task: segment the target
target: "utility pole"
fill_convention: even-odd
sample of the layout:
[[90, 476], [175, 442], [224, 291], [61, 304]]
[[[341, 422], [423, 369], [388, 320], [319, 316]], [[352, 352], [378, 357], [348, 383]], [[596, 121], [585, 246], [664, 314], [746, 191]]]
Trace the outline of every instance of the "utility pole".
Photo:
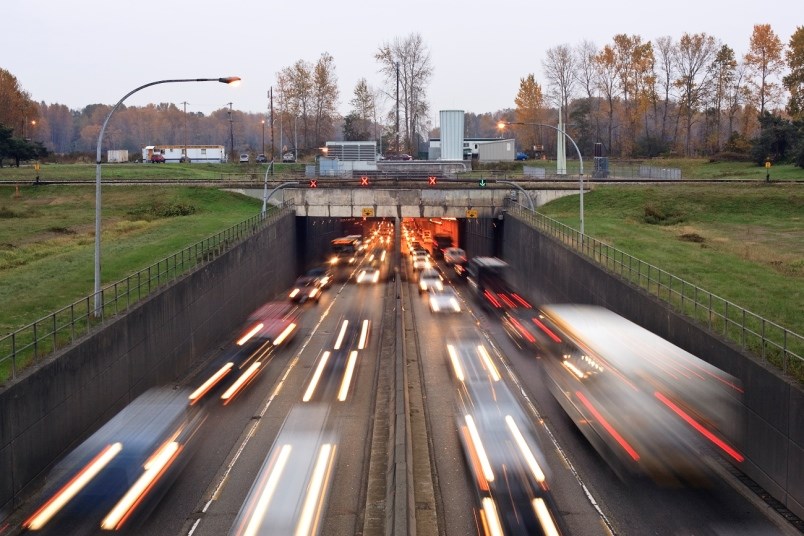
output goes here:
[[[274, 116], [273, 99], [273, 95], [272, 86], [270, 86], [268, 94], [270, 102], [270, 127], [271, 149], [271, 162], [273, 162], [275, 158], [274, 145]], [[271, 169], [273, 175], [273, 166], [272, 164]]]
[[229, 108], [228, 114], [230, 126], [230, 153], [231, 161], [234, 162], [235, 160], [235, 156], [233, 150], [233, 125], [232, 112], [232, 108], [233, 102], [228, 103], [230, 110]]
[[183, 106], [184, 116], [184, 152], [183, 156], [185, 160], [185, 162], [189, 160], [188, 158], [187, 145], [187, 116], [186, 107], [188, 103], [185, 101], [182, 102]]
[[395, 124], [396, 132], [396, 150], [397, 154], [400, 154], [400, 150], [399, 135], [400, 137], [399, 116], [399, 63], [397, 60], [396, 65], [396, 126]]

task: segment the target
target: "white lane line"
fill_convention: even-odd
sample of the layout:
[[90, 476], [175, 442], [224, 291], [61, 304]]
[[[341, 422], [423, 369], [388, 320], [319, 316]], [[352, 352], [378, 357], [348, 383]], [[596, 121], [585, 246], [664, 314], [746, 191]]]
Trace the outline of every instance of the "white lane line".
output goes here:
[[[333, 299], [300, 348], [294, 357], [288, 365], [283, 375], [258, 415], [260, 418], [254, 422], [248, 432], [215, 488], [210, 499], [202, 509], [202, 513], [206, 513], [211, 505], [217, 498], [227, 480], [230, 473], [250, 440], [254, 436], [262, 418], [277, 395], [291, 371], [299, 361], [301, 355], [309, 344], [312, 338], [316, 333], [334, 305], [336, 300]], [[198, 518], [187, 535], [191, 536], [197, 527], [201, 518]]]

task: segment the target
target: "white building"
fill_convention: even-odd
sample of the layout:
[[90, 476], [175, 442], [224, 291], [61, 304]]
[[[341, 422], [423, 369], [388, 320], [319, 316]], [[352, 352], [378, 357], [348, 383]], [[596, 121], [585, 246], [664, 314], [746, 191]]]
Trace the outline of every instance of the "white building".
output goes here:
[[[486, 138], [465, 138], [463, 141], [463, 160], [475, 159], [479, 161], [514, 161], [516, 153], [514, 139]], [[441, 138], [431, 138], [430, 141], [428, 155], [428, 160], [442, 160], [441, 146], [442, 142]]]
[[149, 162], [154, 154], [161, 154], [165, 159], [165, 163], [176, 163], [180, 162], [186, 151], [186, 155], [189, 159], [191, 163], [221, 163], [227, 161], [227, 154], [224, 146], [218, 145], [157, 145], [143, 147], [142, 156], [144, 162]]

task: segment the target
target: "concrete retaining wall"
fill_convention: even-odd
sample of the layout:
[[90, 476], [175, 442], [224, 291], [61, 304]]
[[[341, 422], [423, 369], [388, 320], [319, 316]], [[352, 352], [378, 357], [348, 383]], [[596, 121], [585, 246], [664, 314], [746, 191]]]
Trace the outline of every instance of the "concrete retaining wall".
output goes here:
[[297, 274], [296, 257], [288, 253], [295, 249], [296, 217], [290, 213], [204, 267], [198, 269], [113, 321], [103, 330], [86, 338], [27, 375], [0, 394], [0, 521], [26, 497], [35, 482], [46, 473], [51, 464], [149, 387], [175, 382], [189, 372], [211, 347], [232, 334], [251, 312], [289, 286]]
[[744, 403], [744, 441], [742, 448], [747, 460], [739, 468], [799, 517], [804, 517], [804, 394], [799, 386], [759, 363], [735, 346], [713, 335], [697, 324], [667, 308], [664, 303], [622, 279], [612, 275], [551, 238], [544, 235], [514, 217], [506, 216], [503, 256], [514, 268], [511, 283], [521, 289], [528, 289], [528, 297], [535, 302], [554, 302], [592, 304], [605, 307], [653, 332], [678, 346], [740, 379], [745, 390]]

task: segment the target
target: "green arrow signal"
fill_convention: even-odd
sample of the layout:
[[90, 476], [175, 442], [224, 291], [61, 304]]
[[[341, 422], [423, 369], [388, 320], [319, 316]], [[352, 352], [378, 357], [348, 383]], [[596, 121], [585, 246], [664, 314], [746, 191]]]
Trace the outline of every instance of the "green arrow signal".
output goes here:
[[479, 186], [481, 187], [485, 187], [486, 185], [487, 184], [485, 179], [481, 179], [480, 181], [479, 179]]

